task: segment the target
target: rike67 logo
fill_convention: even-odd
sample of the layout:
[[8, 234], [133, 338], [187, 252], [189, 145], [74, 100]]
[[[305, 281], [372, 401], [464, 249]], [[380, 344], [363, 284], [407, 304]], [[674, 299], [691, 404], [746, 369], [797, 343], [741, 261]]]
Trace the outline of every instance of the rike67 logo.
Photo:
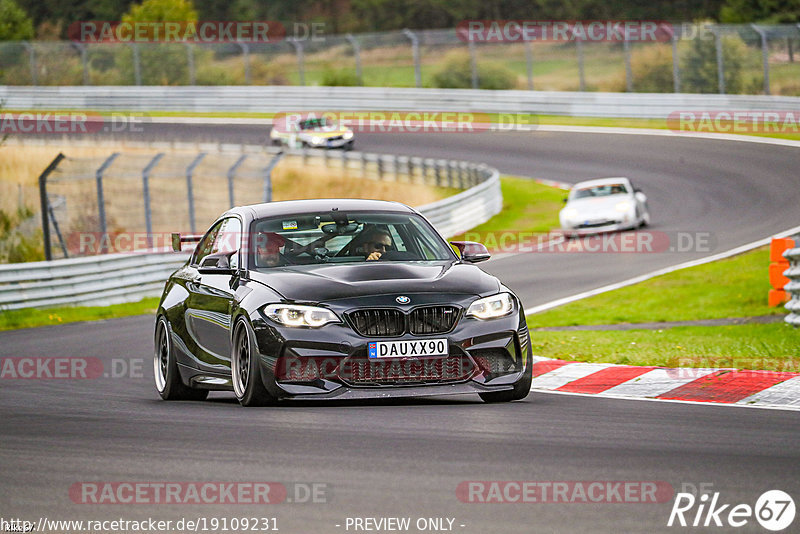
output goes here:
[[787, 529], [794, 521], [796, 510], [792, 497], [782, 490], [770, 490], [762, 494], [756, 501], [754, 506], [743, 503], [734, 505], [721, 501], [720, 492], [704, 493], [697, 497], [692, 493], [677, 493], [669, 518], [667, 526], [696, 527], [728, 527], [739, 528], [751, 524], [753, 520], [766, 530], [777, 532]]

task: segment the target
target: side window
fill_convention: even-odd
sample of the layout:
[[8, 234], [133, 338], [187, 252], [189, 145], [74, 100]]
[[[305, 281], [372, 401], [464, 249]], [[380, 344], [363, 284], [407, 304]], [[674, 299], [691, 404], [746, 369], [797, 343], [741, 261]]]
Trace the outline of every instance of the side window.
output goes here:
[[[236, 217], [229, 217], [215, 224], [199, 244], [196, 250], [192, 264], [199, 264], [208, 254], [224, 253], [235, 252], [239, 250], [239, 245], [241, 237], [241, 223]], [[231, 258], [234, 268], [238, 265], [238, 254], [234, 254]]]
[[208, 255], [211, 253], [215, 238], [221, 227], [224, 221], [220, 221], [212, 227], [212, 228], [203, 238], [198, 244], [193, 255], [192, 264], [197, 265]]

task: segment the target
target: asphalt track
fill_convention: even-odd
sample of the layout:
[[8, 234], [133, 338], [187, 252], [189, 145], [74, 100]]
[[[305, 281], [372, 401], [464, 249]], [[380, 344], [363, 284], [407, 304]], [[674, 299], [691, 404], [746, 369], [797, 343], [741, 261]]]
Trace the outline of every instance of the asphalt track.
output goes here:
[[[781, 489], [800, 500], [800, 423], [797, 412], [591, 398], [534, 393], [523, 402], [489, 406], [469, 397], [345, 404], [294, 404], [268, 409], [242, 409], [226, 394], [215, 394], [205, 403], [167, 403], [157, 400], [150, 369], [152, 321], [151, 316], [0, 333], [0, 356], [79, 356], [100, 358], [111, 371], [113, 358], [143, 370], [124, 377], [89, 380], [3, 380], [0, 389], [2, 424], [0, 515], [6, 517], [80, 519], [275, 516], [281, 532], [345, 532], [346, 517], [455, 517], [454, 531], [467, 533], [610, 532], [666, 532], [685, 529], [666, 527], [673, 501], [655, 504], [467, 504], [456, 499], [456, 486], [467, 480], [590, 481], [664, 481], [680, 492], [683, 485], [712, 484], [722, 503], [752, 505], [765, 490]], [[692, 139], [536, 132], [527, 134], [457, 135], [381, 134], [359, 137], [359, 149], [380, 152], [437, 156], [484, 161], [505, 172], [566, 181], [620, 174], [629, 176], [650, 196], [655, 230], [666, 232], [709, 232], [717, 246], [712, 251], [656, 254], [522, 254], [489, 262], [486, 269], [502, 277], [532, 305], [753, 241], [797, 224], [797, 151], [791, 148]], [[328, 483], [327, 504], [288, 503], [264, 506], [174, 505], [78, 505], [69, 500], [68, 487], [79, 481], [245, 481]], [[267, 137], [259, 128], [149, 125], [145, 136], [255, 143]], [[764, 532], [753, 519], [737, 532]]]

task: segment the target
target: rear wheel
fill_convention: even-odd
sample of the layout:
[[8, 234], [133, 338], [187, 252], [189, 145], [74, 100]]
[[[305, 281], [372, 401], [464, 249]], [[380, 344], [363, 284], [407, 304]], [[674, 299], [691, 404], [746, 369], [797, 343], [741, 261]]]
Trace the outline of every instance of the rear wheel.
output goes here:
[[163, 400], [204, 400], [208, 395], [208, 390], [195, 389], [187, 386], [182, 382], [175, 357], [171, 338], [169, 325], [165, 317], [161, 316], [157, 322], [155, 340], [154, 367], [155, 387]]
[[242, 319], [237, 323], [232, 347], [231, 364], [232, 379], [234, 391], [239, 402], [244, 406], [264, 406], [274, 404], [277, 399], [267, 391], [261, 378], [257, 354], [255, 350], [254, 336], [246, 320]]
[[482, 400], [487, 403], [492, 403], [507, 402], [524, 399], [529, 394], [532, 384], [532, 373], [533, 363], [529, 361], [524, 377], [514, 385], [513, 389], [496, 392], [480, 393], [479, 395]]

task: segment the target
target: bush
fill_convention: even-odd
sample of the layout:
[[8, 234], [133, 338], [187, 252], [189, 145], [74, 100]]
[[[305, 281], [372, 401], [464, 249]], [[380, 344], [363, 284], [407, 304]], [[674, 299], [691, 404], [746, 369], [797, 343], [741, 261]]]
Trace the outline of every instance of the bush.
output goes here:
[[321, 85], [326, 86], [355, 86], [359, 85], [359, 81], [354, 70], [348, 69], [334, 69], [327, 67], [323, 70]]
[[[635, 48], [631, 56], [631, 69], [633, 76], [633, 87], [636, 92], [659, 93], [668, 93], [674, 91], [673, 70], [673, 62], [671, 49], [667, 46], [661, 45], [650, 45], [645, 47]], [[621, 80], [616, 90], [621, 92], [626, 90], [625, 81]]]
[[[719, 89], [717, 69], [716, 38], [696, 38], [690, 42], [690, 46], [682, 56], [681, 65], [681, 91], [689, 93], [717, 93]], [[749, 51], [746, 45], [738, 35], [727, 35], [722, 38], [722, 53], [723, 57], [725, 89], [727, 94], [740, 94], [757, 92], [759, 87], [764, 81], [757, 76], [747, 76], [745, 70], [749, 61]]]
[[[448, 53], [445, 57], [442, 65], [434, 74], [432, 78], [432, 86], [440, 88], [472, 88], [472, 74], [470, 54], [462, 50], [455, 50]], [[512, 89], [516, 86], [516, 76], [513, 71], [501, 65], [489, 64], [478, 61], [478, 84], [481, 89], [501, 90]]]
[[35, 227], [32, 220], [34, 213], [29, 208], [19, 208], [16, 213], [9, 214], [0, 209], [0, 263], [17, 263], [44, 260], [44, 253], [41, 229]]

